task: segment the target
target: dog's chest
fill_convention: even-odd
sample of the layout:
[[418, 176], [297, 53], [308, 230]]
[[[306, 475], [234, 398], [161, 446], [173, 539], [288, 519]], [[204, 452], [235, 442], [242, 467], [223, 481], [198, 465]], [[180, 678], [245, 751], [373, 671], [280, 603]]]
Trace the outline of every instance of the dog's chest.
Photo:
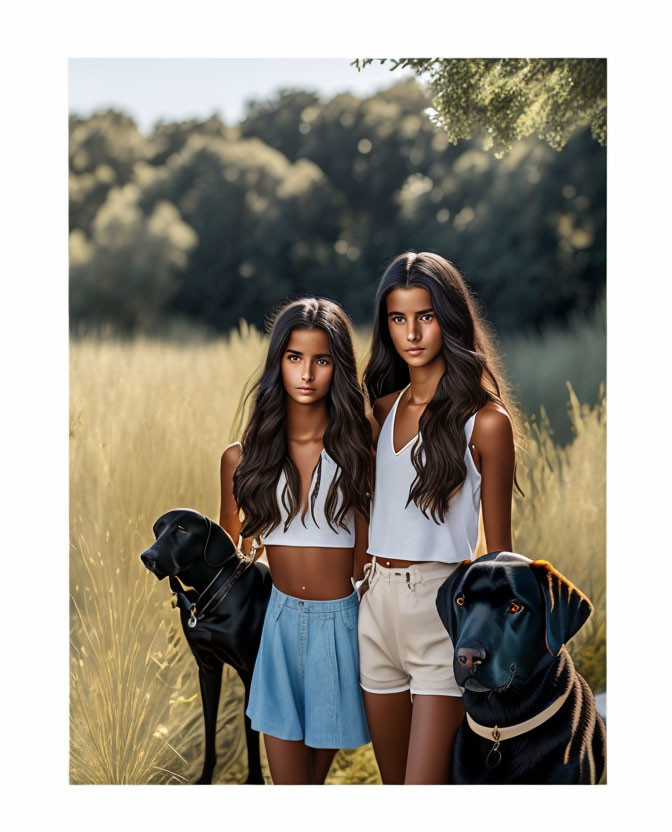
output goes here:
[[[472, 731], [465, 718], [458, 731], [454, 748], [453, 767], [455, 782], [462, 784], [568, 784], [581, 782], [581, 763], [579, 757], [572, 753], [566, 760], [566, 751], [569, 747], [572, 735], [571, 727], [572, 701], [571, 696], [561, 710], [545, 723], [522, 735], [501, 741], [497, 747], [494, 740], [483, 738]], [[587, 730], [584, 735], [584, 743], [579, 743], [578, 748], [590, 740]]]

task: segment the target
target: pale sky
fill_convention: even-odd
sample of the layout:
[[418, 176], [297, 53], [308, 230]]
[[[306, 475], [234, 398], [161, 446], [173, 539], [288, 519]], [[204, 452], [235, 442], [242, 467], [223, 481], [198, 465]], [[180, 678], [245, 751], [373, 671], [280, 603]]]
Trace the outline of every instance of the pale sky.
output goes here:
[[159, 117], [170, 121], [193, 117], [204, 118], [217, 111], [227, 124], [236, 124], [243, 115], [245, 101], [252, 97], [265, 97], [281, 86], [293, 86], [315, 91], [323, 97], [330, 97], [342, 91], [349, 91], [362, 96], [369, 95], [413, 73], [407, 70], [389, 71], [390, 64], [373, 63], [360, 72], [348, 63], [353, 59], [154, 59], [70, 59], [69, 64], [69, 111], [85, 116], [95, 110], [110, 107], [120, 109], [134, 117], [142, 130], [148, 130]]

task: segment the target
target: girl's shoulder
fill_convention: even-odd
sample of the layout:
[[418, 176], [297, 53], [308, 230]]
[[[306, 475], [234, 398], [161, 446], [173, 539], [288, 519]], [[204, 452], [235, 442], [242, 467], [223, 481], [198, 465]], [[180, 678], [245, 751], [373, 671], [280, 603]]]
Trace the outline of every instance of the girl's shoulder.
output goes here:
[[479, 447], [490, 446], [495, 448], [511, 444], [513, 440], [513, 430], [510, 417], [505, 408], [497, 402], [489, 401], [476, 413], [474, 421], [471, 441]]
[[234, 442], [227, 447], [222, 454], [221, 460], [222, 468], [236, 468], [240, 461], [242, 456], [242, 447], [240, 442]]

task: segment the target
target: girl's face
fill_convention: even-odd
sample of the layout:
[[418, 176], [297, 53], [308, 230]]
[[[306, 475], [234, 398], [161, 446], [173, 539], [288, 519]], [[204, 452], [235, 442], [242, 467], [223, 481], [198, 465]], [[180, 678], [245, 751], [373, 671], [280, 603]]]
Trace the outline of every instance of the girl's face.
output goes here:
[[282, 358], [281, 365], [283, 385], [287, 395], [299, 404], [312, 404], [324, 398], [329, 391], [333, 376], [333, 361], [327, 336], [323, 330], [316, 328], [309, 329], [301, 328], [292, 331]]
[[442, 354], [442, 338], [440, 326], [434, 313], [430, 294], [426, 289], [419, 287], [397, 288], [390, 291], [386, 297], [388, 327], [392, 341], [397, 352], [408, 365], [416, 367], [425, 366]]

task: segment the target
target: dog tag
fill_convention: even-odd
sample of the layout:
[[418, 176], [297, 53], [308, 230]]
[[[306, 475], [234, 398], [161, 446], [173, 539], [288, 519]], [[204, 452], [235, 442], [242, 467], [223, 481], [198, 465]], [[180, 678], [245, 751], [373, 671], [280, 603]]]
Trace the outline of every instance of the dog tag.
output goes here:
[[195, 613], [196, 609], [195, 605], [192, 605], [190, 616], [187, 623], [190, 628], [195, 628], [197, 624], [197, 621]]
[[487, 769], [493, 769], [498, 766], [502, 759], [501, 754], [498, 749], [499, 745], [499, 742], [496, 742], [492, 747], [489, 752], [486, 758], [485, 762]]

